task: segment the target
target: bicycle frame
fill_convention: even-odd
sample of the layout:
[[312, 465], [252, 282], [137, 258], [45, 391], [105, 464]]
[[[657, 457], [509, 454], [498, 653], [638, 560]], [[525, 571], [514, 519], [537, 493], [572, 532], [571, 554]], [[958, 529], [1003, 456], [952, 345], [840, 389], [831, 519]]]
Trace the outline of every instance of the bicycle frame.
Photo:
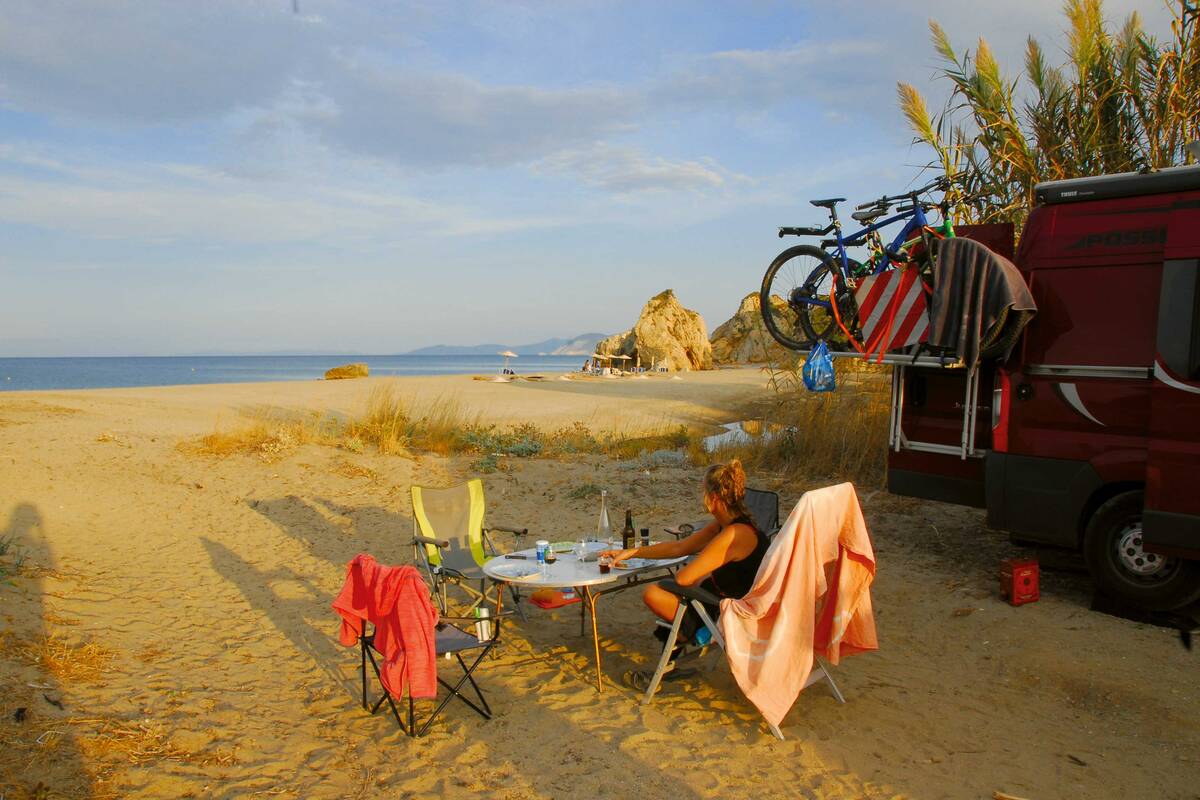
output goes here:
[[[835, 264], [840, 271], [842, 281], [849, 280], [849, 259], [846, 247], [865, 244], [871, 234], [902, 219], [910, 219], [889, 246], [885, 248], [885, 255], [898, 252], [908, 240], [911, 234], [928, 226], [929, 222], [919, 202], [914, 198], [914, 207], [912, 211], [905, 211], [877, 222], [859, 230], [848, 236], [842, 236], [840, 224], [835, 221], [834, 228], [836, 239], [832, 241], [837, 247]], [[831, 302], [813, 297], [802, 299], [803, 303], [832, 310]], [[880, 258], [872, 274], [877, 274], [885, 270], [889, 264], [889, 258]]]

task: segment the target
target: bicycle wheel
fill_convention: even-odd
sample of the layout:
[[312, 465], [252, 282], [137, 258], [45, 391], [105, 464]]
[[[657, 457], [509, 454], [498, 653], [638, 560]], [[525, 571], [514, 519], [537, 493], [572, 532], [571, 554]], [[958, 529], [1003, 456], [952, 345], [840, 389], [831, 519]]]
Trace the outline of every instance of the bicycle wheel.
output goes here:
[[838, 317], [834, 316], [832, 309], [806, 303], [806, 313], [800, 317], [800, 323], [811, 340], [823, 339], [832, 350], [849, 350], [854, 348], [846, 334], [847, 330], [852, 338], [862, 341], [858, 325], [858, 307], [852, 291], [836, 270], [831, 256], [827, 260], [811, 272], [801, 289], [803, 297], [829, 302], [834, 291], [835, 279]]
[[830, 256], [819, 248], [809, 245], [800, 245], [789, 248], [778, 255], [770, 265], [763, 279], [760, 294], [760, 310], [765, 326], [772, 337], [783, 346], [793, 350], [806, 350], [815, 338], [807, 318], [814, 307], [804, 301], [811, 294], [806, 294], [806, 281], [823, 265], [833, 265]]

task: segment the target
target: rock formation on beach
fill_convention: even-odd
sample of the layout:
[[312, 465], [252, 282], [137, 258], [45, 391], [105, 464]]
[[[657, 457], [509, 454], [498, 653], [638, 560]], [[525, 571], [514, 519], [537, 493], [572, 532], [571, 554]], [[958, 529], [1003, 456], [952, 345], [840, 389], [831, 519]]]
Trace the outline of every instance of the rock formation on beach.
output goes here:
[[604, 339], [597, 346], [597, 352], [607, 355], [626, 355], [635, 360], [626, 363], [631, 366], [639, 359], [642, 366], [647, 368], [654, 364], [673, 370], [698, 370], [711, 369], [713, 365], [712, 350], [703, 318], [696, 312], [685, 308], [678, 302], [673, 291], [668, 289], [650, 299], [643, 308], [635, 325], [628, 331]]
[[357, 362], [343, 365], [327, 370], [324, 376], [326, 380], [344, 379], [368, 377], [369, 373], [369, 369], [366, 363]]
[[[760, 300], [758, 291], [743, 298], [735, 314], [727, 321], [715, 329], [711, 337], [713, 360], [715, 364], [762, 363], [769, 362], [788, 363], [795, 361], [796, 354], [778, 344], [767, 331], [760, 313]], [[786, 308], [785, 300], [773, 296], [772, 301], [782, 309]]]

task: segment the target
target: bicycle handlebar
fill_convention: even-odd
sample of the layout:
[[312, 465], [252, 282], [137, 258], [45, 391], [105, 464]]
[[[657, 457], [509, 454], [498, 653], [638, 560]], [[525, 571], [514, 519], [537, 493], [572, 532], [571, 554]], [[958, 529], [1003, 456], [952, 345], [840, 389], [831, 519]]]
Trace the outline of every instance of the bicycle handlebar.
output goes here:
[[951, 184], [961, 179], [966, 174], [961, 172], [950, 176], [943, 175], [936, 178], [925, 186], [897, 196], [884, 196], [872, 201], [857, 206], [855, 210], [864, 210], [878, 206], [886, 208], [898, 201], [909, 200], [915, 201], [918, 196], [936, 190], [947, 191]]

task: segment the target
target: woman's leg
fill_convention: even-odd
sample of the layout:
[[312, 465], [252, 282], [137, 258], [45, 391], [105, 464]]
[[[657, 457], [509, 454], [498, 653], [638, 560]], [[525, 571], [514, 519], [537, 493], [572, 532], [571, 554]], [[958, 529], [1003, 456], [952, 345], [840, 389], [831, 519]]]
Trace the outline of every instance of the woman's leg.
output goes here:
[[646, 606], [658, 617], [668, 622], [673, 621], [679, 605], [678, 597], [655, 584], [650, 584], [643, 593], [643, 599]]

